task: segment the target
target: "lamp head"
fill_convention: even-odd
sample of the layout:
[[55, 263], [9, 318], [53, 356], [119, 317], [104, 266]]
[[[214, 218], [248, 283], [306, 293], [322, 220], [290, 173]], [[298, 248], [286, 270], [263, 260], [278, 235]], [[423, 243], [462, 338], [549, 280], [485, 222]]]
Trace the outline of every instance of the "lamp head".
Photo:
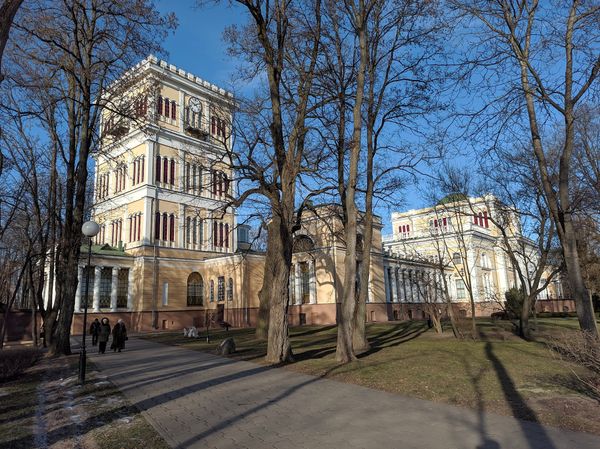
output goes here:
[[99, 233], [100, 229], [100, 227], [96, 222], [92, 221], [86, 221], [82, 226], [82, 232], [85, 236], [90, 237], [90, 238], [95, 236]]

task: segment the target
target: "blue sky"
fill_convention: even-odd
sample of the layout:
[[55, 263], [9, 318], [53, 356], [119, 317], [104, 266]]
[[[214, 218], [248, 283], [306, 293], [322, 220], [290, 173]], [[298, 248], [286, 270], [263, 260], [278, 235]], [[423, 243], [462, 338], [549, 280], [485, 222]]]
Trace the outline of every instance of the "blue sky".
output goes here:
[[[221, 87], [236, 92], [240, 91], [239, 86], [232, 85], [232, 80], [236, 70], [238, 62], [227, 55], [227, 47], [223, 39], [223, 32], [227, 26], [234, 24], [240, 24], [245, 22], [245, 12], [240, 6], [230, 6], [228, 2], [220, 2], [216, 4], [210, 4], [201, 8], [196, 7], [196, 0], [158, 0], [156, 4], [161, 13], [174, 12], [178, 19], [179, 27], [162, 43], [167, 53], [166, 58], [169, 62]], [[392, 211], [423, 207], [425, 202], [421, 195], [417, 186], [409, 186], [402, 196], [403, 202], [401, 206], [390, 204], [380, 204], [376, 209], [376, 213], [381, 216], [385, 225], [384, 233], [391, 233], [390, 215]], [[243, 206], [238, 212], [244, 216]]]
[[221, 2], [217, 5], [210, 4], [201, 8], [196, 7], [194, 0], [160, 0], [156, 2], [161, 13], [174, 12], [178, 19], [179, 27], [164, 41], [164, 48], [168, 53], [167, 58], [169, 62], [217, 85], [226, 89], [231, 89], [231, 77], [236, 68], [236, 62], [227, 56], [226, 47], [222, 37], [224, 29], [229, 25], [243, 23], [244, 19], [240, 7], [228, 6], [228, 2]]

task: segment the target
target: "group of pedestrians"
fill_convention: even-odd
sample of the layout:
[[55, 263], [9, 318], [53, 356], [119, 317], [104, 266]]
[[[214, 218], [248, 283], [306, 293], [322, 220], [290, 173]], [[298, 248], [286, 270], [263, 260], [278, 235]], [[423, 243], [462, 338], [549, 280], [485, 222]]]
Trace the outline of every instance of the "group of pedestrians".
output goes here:
[[[100, 321], [96, 318], [90, 327], [90, 334], [92, 337], [92, 345], [96, 346], [97, 343], [99, 347], [99, 353], [105, 354], [107, 344], [111, 335], [111, 327], [108, 318], [105, 317]], [[122, 319], [119, 319], [112, 329], [112, 342], [110, 348], [115, 352], [121, 352], [125, 347], [125, 341], [128, 339], [125, 325]]]

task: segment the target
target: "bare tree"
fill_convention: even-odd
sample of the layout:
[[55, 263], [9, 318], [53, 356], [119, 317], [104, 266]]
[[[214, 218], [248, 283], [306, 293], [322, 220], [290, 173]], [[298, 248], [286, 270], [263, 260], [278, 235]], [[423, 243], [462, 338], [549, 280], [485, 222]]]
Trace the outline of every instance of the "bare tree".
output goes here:
[[249, 68], [246, 75], [255, 76], [264, 69], [266, 73], [267, 89], [266, 98], [257, 100], [258, 109], [266, 118], [269, 132], [265, 135], [262, 129], [246, 133], [243, 161], [233, 167], [254, 185], [240, 195], [239, 201], [256, 194], [266, 197], [270, 207], [263, 286], [260, 294], [261, 314], [257, 331], [259, 338], [263, 332], [268, 318], [268, 341], [266, 362], [277, 363], [293, 359], [288, 333], [287, 310], [289, 303], [289, 279], [292, 255], [293, 233], [299, 226], [299, 218], [304, 205], [296, 206], [298, 182], [305, 163], [305, 149], [308, 131], [306, 120], [311, 108], [313, 85], [319, 52], [321, 29], [321, 1], [273, 2], [238, 0], [249, 15], [249, 23], [242, 29], [231, 28], [227, 33], [232, 54], [244, 57]]
[[[500, 76], [479, 78], [495, 81], [493, 98], [484, 100], [484, 108], [498, 110], [500, 104], [505, 114], [499, 122], [504, 130], [508, 122], [518, 128], [520, 119], [525, 118], [522, 131], [528, 133], [547, 205], [553, 218], [560, 241], [571, 291], [576, 303], [578, 317], [581, 328], [597, 336], [598, 332], [592, 305], [583, 278], [574, 222], [574, 211], [571, 194], [576, 137], [577, 105], [585, 102], [593, 94], [600, 71], [600, 57], [598, 50], [600, 7], [598, 2], [577, 0], [563, 4], [548, 3], [537, 0], [503, 0], [493, 3], [485, 1], [467, 2], [452, 0], [451, 4], [469, 20], [474, 18], [484, 28], [468, 27], [467, 34], [481, 38], [476, 41], [469, 40], [468, 64]], [[552, 160], [548, 160], [549, 146], [546, 140], [550, 137], [546, 126], [552, 126], [561, 121], [560, 131], [562, 144], [558, 156], [559, 163], [556, 177], [552, 176]], [[556, 70], [557, 63], [564, 67], [564, 71]]]
[[42, 125], [58, 148], [57, 153], [64, 170], [64, 207], [62, 224], [56, 243], [56, 284], [58, 316], [57, 324], [54, 328], [51, 352], [58, 354], [70, 354], [70, 333], [77, 282], [77, 270], [81, 240], [81, 226], [85, 218], [88, 183], [88, 165], [90, 154], [99, 150], [97, 129], [103, 109], [108, 104], [103, 95], [110, 84], [137, 59], [160, 50], [157, 41], [175, 25], [172, 16], [161, 17], [150, 3], [131, 0], [118, 3], [106, 0], [48, 2], [43, 0], [36, 0], [27, 5], [22, 21], [15, 25], [10, 71], [12, 80], [22, 91], [23, 98], [33, 91], [36, 97], [49, 99], [50, 103], [44, 102], [37, 105], [38, 117], [43, 117]]

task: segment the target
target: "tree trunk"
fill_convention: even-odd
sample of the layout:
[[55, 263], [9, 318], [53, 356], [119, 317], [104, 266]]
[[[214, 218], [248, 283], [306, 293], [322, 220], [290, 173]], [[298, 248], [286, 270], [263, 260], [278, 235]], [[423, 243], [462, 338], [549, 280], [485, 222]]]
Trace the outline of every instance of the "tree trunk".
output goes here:
[[13, 20], [23, 0], [4, 0], [0, 9], [0, 81], [1, 83], [4, 77], [3, 75], [1, 67], [3, 53], [8, 40], [11, 26], [12, 26]]
[[270, 277], [271, 270], [264, 269], [264, 276], [263, 286], [259, 293], [259, 305], [257, 321], [255, 331], [255, 338], [262, 341], [267, 340], [268, 336], [269, 320], [269, 314], [270, 306], [269, 301], [270, 293], [265, 289], [265, 285], [268, 285], [272, 283], [272, 278], [267, 279], [267, 274]]
[[293, 361], [292, 351], [289, 339], [288, 318], [289, 290], [289, 275], [291, 263], [291, 236], [285, 223], [280, 217], [274, 216], [269, 224], [266, 261], [270, 262], [265, 267], [265, 281], [270, 280], [270, 284], [263, 284], [263, 293], [270, 304], [267, 354], [265, 359], [268, 363], [275, 364], [284, 362]]
[[530, 340], [531, 336], [529, 321], [529, 317], [531, 312], [532, 299], [531, 296], [528, 294], [524, 296], [523, 304], [522, 306], [520, 320], [520, 326], [519, 333], [521, 337], [526, 340]]
[[353, 108], [353, 132], [348, 173], [348, 179], [345, 191], [345, 197], [341, 199], [345, 204], [346, 215], [345, 232], [346, 252], [344, 262], [344, 288], [338, 321], [338, 328], [336, 354], [336, 361], [346, 363], [357, 359], [353, 349], [353, 325], [356, 296], [356, 264], [357, 210], [355, 198], [356, 194], [359, 161], [362, 144], [361, 140], [362, 132], [362, 110], [367, 62], [368, 64], [367, 43], [366, 35], [367, 31], [367, 14], [364, 3], [360, 1], [356, 16], [352, 18], [358, 36], [360, 51], [360, 61], [357, 76], [357, 82], [355, 102]]

